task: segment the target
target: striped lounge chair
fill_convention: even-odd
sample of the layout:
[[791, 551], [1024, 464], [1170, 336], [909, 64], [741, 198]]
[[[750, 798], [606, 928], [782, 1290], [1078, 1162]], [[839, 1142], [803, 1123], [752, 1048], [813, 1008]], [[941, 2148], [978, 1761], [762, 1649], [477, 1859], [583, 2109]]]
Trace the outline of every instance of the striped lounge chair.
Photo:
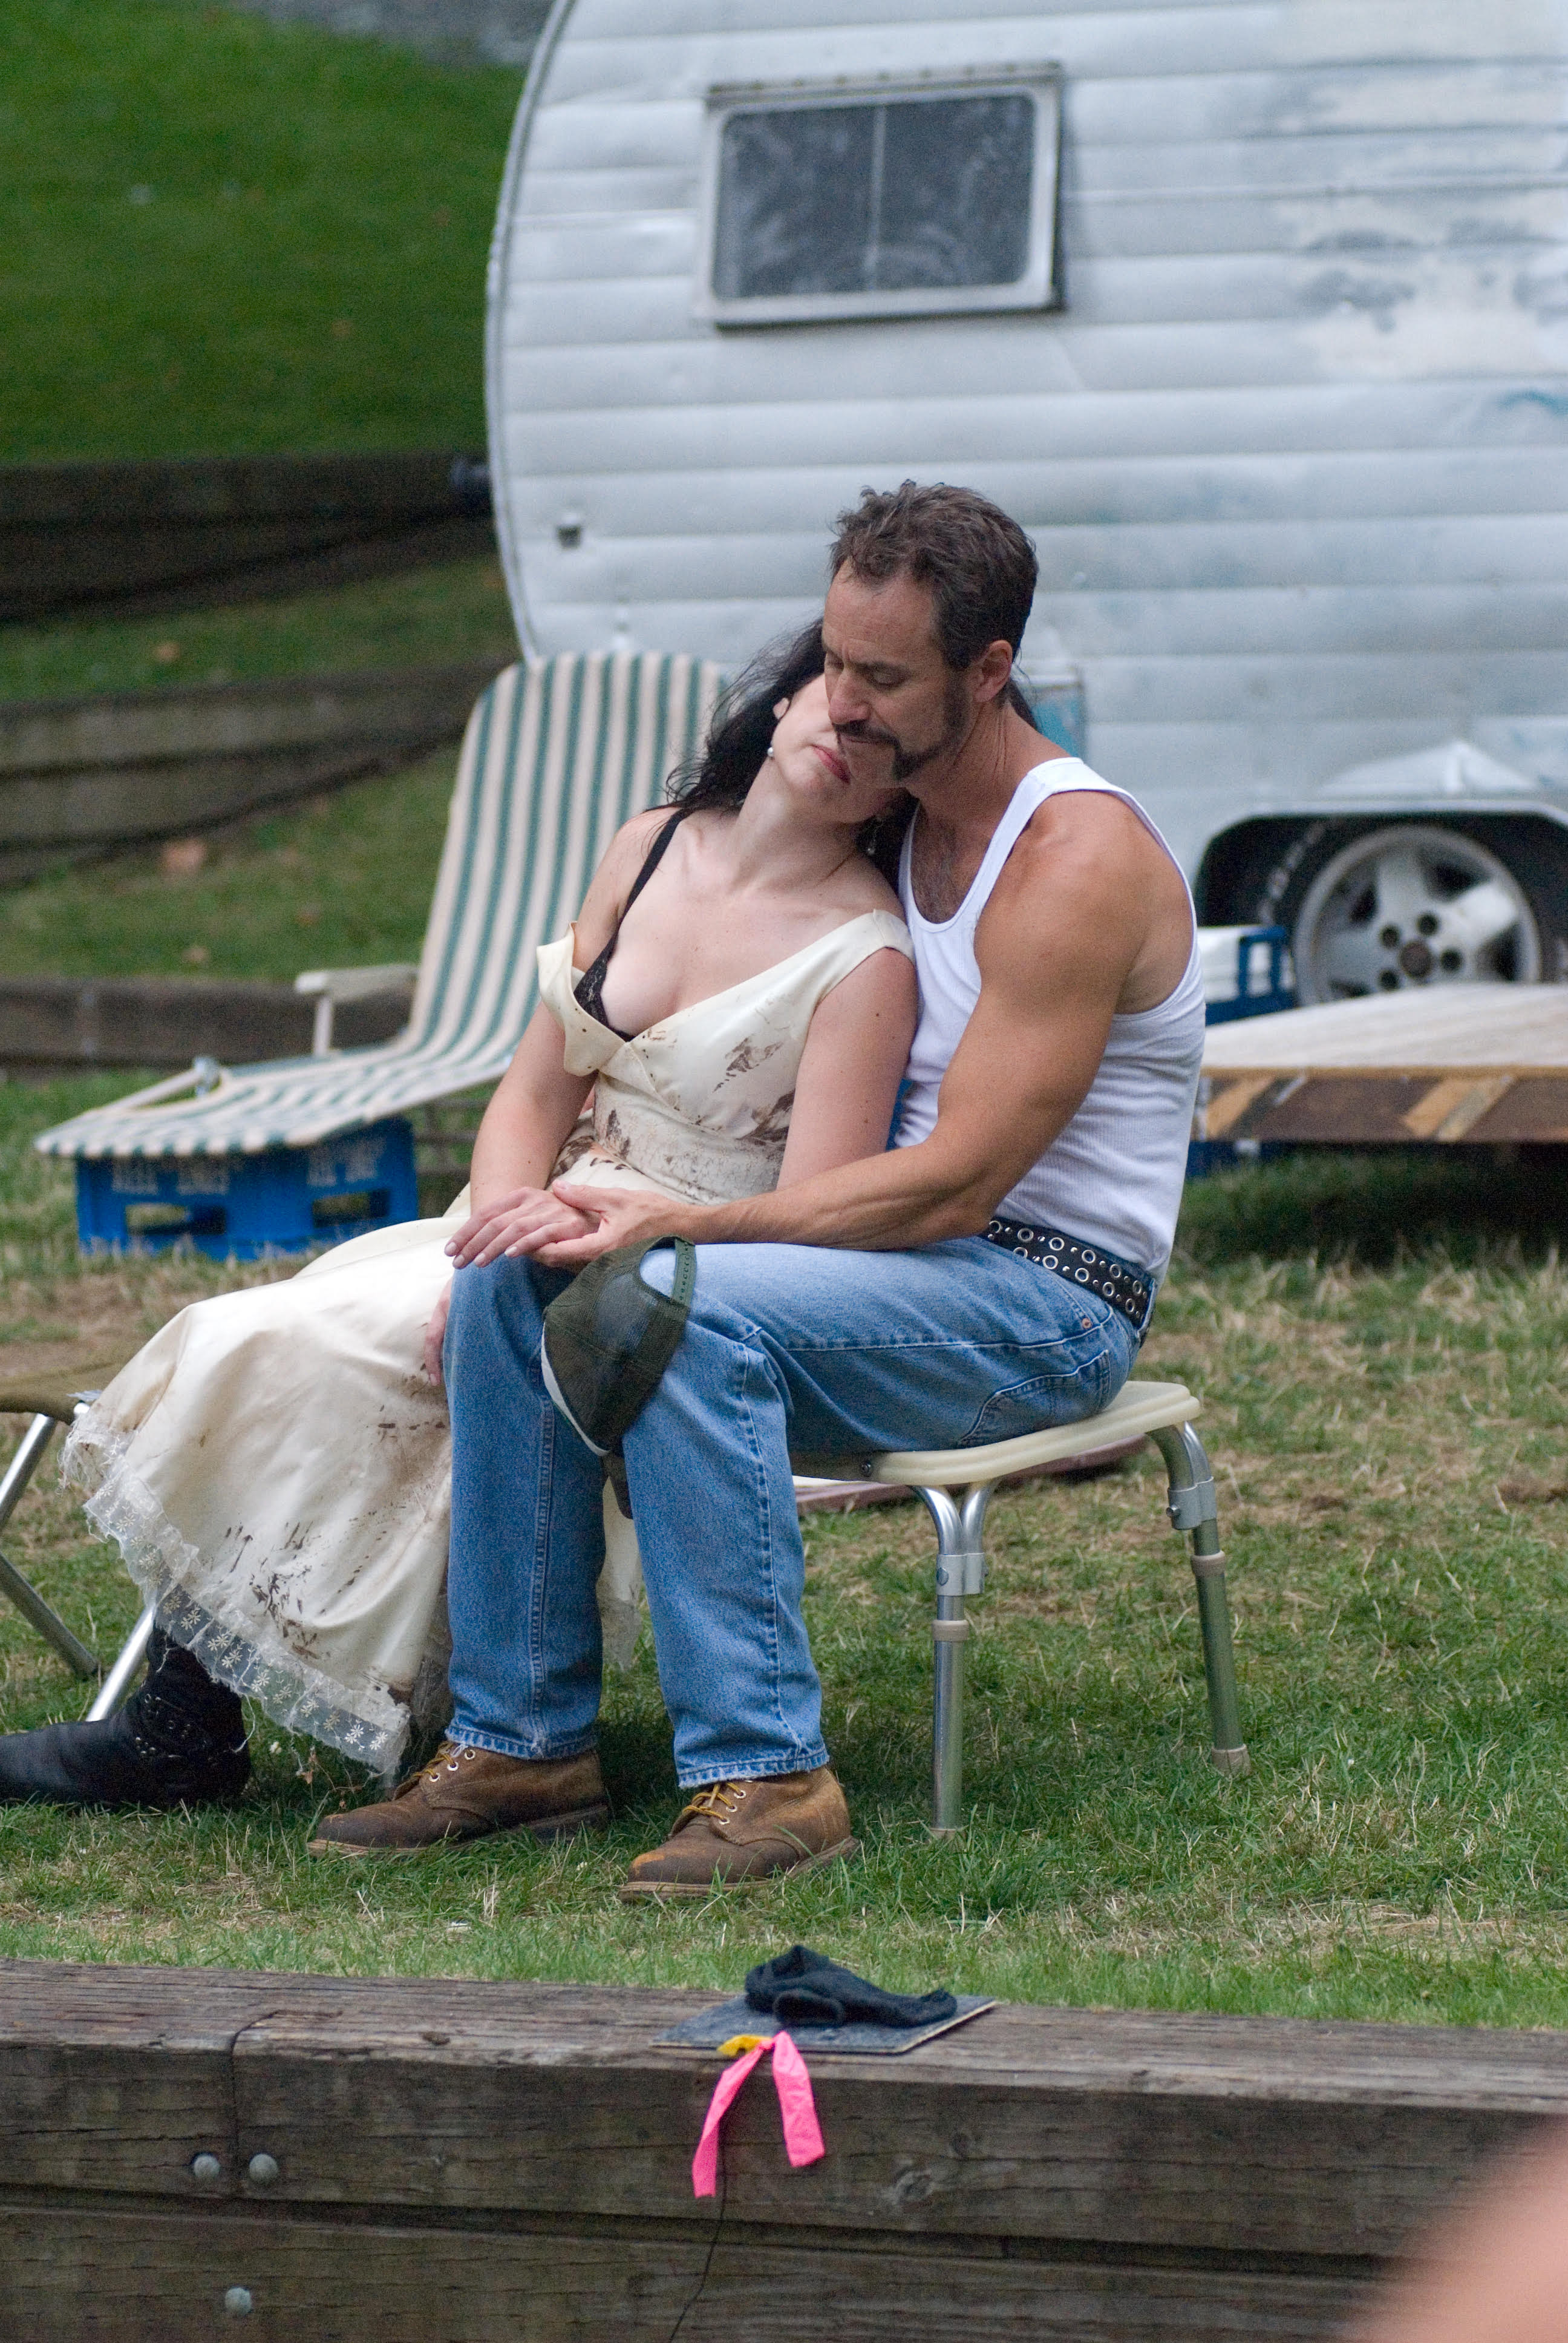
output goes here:
[[[409, 1109], [498, 1080], [536, 1001], [536, 947], [564, 930], [616, 828], [632, 814], [660, 800], [668, 775], [701, 740], [719, 684], [718, 669], [685, 655], [589, 653], [531, 659], [504, 671], [478, 701], [467, 727], [407, 1029], [389, 1043], [229, 1070], [202, 1060], [188, 1071], [48, 1130], [35, 1142], [43, 1153], [76, 1159], [79, 1227], [85, 1242], [167, 1242], [181, 1234], [220, 1258], [337, 1241], [417, 1214]], [[311, 984], [331, 998], [336, 972], [322, 972]], [[353, 971], [337, 997], [353, 997]]]

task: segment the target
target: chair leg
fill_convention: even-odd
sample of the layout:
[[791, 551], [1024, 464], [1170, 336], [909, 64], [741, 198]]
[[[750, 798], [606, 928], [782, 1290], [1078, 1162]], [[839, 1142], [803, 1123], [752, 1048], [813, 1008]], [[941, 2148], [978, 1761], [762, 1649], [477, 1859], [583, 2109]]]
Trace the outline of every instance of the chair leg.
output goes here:
[[1173, 1529], [1191, 1535], [1191, 1559], [1196, 1583], [1212, 1732], [1211, 1761], [1216, 1769], [1229, 1775], [1250, 1772], [1251, 1759], [1241, 1735], [1223, 1554], [1219, 1539], [1216, 1502], [1211, 1473], [1204, 1450], [1190, 1424], [1161, 1428], [1151, 1434], [1161, 1451], [1169, 1473], [1169, 1513]]
[[[0, 1554], [0, 1594], [9, 1599], [78, 1677], [88, 1678], [99, 1674], [101, 1666], [95, 1654], [80, 1641], [21, 1572]], [[0, 1529], [4, 1528], [29, 1484], [50, 1443], [56, 1427], [54, 1416], [38, 1413], [33, 1419], [0, 1483]]]
[[922, 1487], [918, 1491], [932, 1519], [938, 1534], [933, 1685], [933, 1835], [949, 1835], [961, 1827], [963, 1706], [966, 1644], [971, 1630], [964, 1612], [966, 1595], [984, 1590], [983, 1521], [994, 1484], [987, 1483], [966, 1490], [958, 1501], [946, 1490]]
[[87, 1721], [101, 1721], [115, 1715], [128, 1695], [134, 1679], [145, 1655], [156, 1619], [156, 1604], [148, 1604], [138, 1618], [87, 1713]]

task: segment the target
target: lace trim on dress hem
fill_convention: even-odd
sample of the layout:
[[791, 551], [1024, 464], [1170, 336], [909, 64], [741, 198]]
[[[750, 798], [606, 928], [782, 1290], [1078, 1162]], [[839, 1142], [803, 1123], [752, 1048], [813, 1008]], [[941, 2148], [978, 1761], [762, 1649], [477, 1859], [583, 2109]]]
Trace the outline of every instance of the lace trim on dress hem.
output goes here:
[[206, 1574], [200, 1551], [183, 1538], [148, 1488], [124, 1463], [131, 1437], [113, 1430], [88, 1410], [73, 1425], [62, 1453], [61, 1478], [87, 1491], [83, 1509], [93, 1526], [117, 1544], [131, 1578], [157, 1606], [160, 1623], [175, 1642], [189, 1649], [214, 1679], [256, 1701], [275, 1722], [335, 1747], [379, 1774], [392, 1772], [408, 1738], [409, 1713], [385, 1687], [368, 1681], [344, 1684], [317, 1670], [259, 1627], [256, 1619], [216, 1612], [191, 1590]]

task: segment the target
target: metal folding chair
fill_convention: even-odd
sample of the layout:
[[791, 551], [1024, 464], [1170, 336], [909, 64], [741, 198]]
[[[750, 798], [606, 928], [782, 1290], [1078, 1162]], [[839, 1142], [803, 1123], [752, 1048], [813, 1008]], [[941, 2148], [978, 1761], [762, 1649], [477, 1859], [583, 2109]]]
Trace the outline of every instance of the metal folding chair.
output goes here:
[[1167, 1513], [1173, 1530], [1190, 1535], [1211, 1715], [1212, 1765], [1227, 1775], [1246, 1773], [1251, 1762], [1241, 1735], [1225, 1576], [1212, 1477], [1202, 1447], [1191, 1427], [1201, 1403], [1180, 1383], [1131, 1381], [1107, 1409], [1076, 1424], [977, 1447], [934, 1452], [888, 1453], [859, 1464], [811, 1462], [810, 1471], [911, 1488], [924, 1501], [938, 1534], [933, 1700], [933, 1831], [943, 1835], [961, 1827], [965, 1647], [971, 1633], [965, 1599], [984, 1590], [986, 1574], [983, 1525], [990, 1496], [1003, 1479], [1047, 1464], [1061, 1465], [1138, 1436], [1152, 1438], [1166, 1463], [1169, 1483]]
[[[118, 1370], [119, 1361], [94, 1361], [52, 1374], [46, 1373], [0, 1383], [0, 1414], [26, 1414], [32, 1420], [0, 1481], [0, 1534], [4, 1532], [52, 1443], [57, 1426], [69, 1424]], [[95, 1654], [81, 1641], [21, 1571], [0, 1552], [0, 1595], [8, 1598], [79, 1678], [102, 1677], [101, 1686], [87, 1714], [94, 1721], [113, 1715], [127, 1695], [146, 1652], [155, 1620], [155, 1606], [147, 1604], [107, 1674]]]

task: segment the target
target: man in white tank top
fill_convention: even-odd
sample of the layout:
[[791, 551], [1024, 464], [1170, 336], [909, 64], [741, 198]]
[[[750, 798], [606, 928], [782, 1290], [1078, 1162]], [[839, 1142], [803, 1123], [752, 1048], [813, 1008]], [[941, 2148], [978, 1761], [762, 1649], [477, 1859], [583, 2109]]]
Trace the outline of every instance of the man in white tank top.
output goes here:
[[781, 1243], [881, 1253], [978, 1236], [997, 1218], [1029, 1229], [1041, 1223], [1155, 1285], [1170, 1257], [1202, 1045], [1203, 1007], [1191, 897], [1171, 853], [1133, 800], [1037, 731], [1011, 675], [1036, 583], [1033, 548], [1008, 516], [972, 491], [907, 484], [894, 495], [867, 494], [841, 523], [823, 622], [826, 669], [841, 752], [858, 776], [893, 774], [917, 802], [901, 863], [900, 891], [916, 947], [923, 1004], [892, 1149], [807, 1182], [729, 1206], [667, 1208], [573, 1193], [571, 1202], [602, 1215], [596, 1235], [542, 1255], [566, 1267], [661, 1228], [703, 1244]]
[[[548, 1266], [575, 1267], [606, 1250], [658, 1235], [686, 1235], [699, 1248], [692, 1312], [663, 1381], [623, 1439], [679, 1783], [693, 1796], [665, 1845], [634, 1864], [623, 1894], [675, 1896], [855, 1853], [848, 1809], [820, 1736], [819, 1690], [801, 1614], [805, 1570], [789, 1457], [979, 1444], [1092, 1414], [1113, 1398], [1131, 1366], [1173, 1231], [1201, 1048], [1203, 1009], [1191, 900], [1180, 870], [1137, 808], [1033, 729], [1010, 683], [1035, 582], [1034, 553], [1016, 523], [969, 491], [906, 487], [842, 517], [823, 625], [831, 709], [845, 759], [859, 779], [895, 773], [917, 802], [901, 880], [923, 996], [896, 1142], [882, 1154], [739, 1203], [688, 1207], [604, 1187], [558, 1192], [598, 1222], [592, 1237], [529, 1245]], [[548, 1493], [519, 1567], [531, 1629], [502, 1753], [520, 1765], [557, 1763], [592, 1746], [598, 1687], [587, 1664], [584, 1622], [603, 1549], [598, 1526]], [[673, 1253], [652, 1254], [644, 1273], [668, 1287]]]

